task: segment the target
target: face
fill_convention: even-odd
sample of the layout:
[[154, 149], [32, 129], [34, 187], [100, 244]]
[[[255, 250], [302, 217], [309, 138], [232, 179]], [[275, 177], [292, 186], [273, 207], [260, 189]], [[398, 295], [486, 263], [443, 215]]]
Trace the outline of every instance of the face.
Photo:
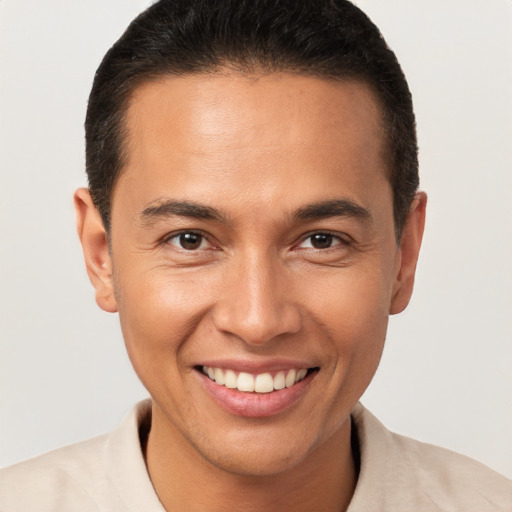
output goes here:
[[219, 74], [166, 78], [137, 88], [128, 111], [127, 163], [113, 193], [110, 254], [96, 213], [83, 191], [78, 194], [79, 228], [99, 305], [107, 311], [118, 311], [128, 352], [136, 372], [154, 399], [153, 429], [170, 441], [183, 443], [217, 467], [244, 474], [273, 474], [305, 461], [340, 432], [347, 431], [350, 412], [374, 375], [382, 352], [389, 314], [403, 309], [409, 299], [422, 226], [422, 199], [416, 200], [400, 246], [394, 235], [392, 192], [387, 179], [379, 107], [370, 89], [357, 82], [329, 82], [315, 78], [281, 74], [250, 76]]

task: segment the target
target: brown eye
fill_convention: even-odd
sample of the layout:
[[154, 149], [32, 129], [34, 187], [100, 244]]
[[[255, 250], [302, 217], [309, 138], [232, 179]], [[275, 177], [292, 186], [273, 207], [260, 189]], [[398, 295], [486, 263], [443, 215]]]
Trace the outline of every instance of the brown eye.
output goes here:
[[202, 240], [202, 236], [195, 233], [184, 233], [179, 236], [179, 240], [181, 247], [187, 250], [194, 250], [200, 247]]
[[339, 245], [344, 243], [342, 239], [338, 236], [329, 233], [325, 233], [319, 232], [320, 233], [315, 233], [307, 237], [300, 245], [301, 248], [326, 249]]
[[204, 236], [198, 233], [192, 232], [184, 232], [176, 235], [169, 239], [167, 242], [174, 246], [187, 251], [193, 251], [206, 248], [208, 245], [208, 243]]
[[328, 248], [332, 246], [333, 239], [333, 235], [321, 233], [310, 236], [312, 237], [311, 238], [311, 244], [314, 248], [319, 249], [324, 249]]

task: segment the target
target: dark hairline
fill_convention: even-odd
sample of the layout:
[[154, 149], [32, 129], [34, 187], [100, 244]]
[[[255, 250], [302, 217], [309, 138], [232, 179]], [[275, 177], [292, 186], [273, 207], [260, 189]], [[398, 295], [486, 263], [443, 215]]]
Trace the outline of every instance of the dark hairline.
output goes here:
[[211, 2], [207, 0], [160, 0], [139, 15], [107, 53], [97, 71], [89, 99], [86, 122], [86, 164], [92, 198], [101, 215], [105, 226], [109, 229], [113, 187], [122, 173], [128, 157], [126, 146], [126, 114], [133, 92], [142, 84], [163, 76], [176, 76], [199, 73], [213, 73], [221, 67], [236, 71], [274, 73], [285, 71], [299, 75], [314, 76], [324, 80], [353, 80], [368, 84], [374, 90], [381, 109], [384, 138], [383, 162], [387, 164], [389, 180], [393, 191], [393, 212], [397, 241], [405, 223], [419, 183], [416, 125], [411, 95], [403, 70], [375, 24], [356, 6], [348, 0], [273, 0], [267, 4], [265, 0]]
[[[106, 219], [102, 214], [102, 221], [110, 239], [112, 204], [116, 186], [128, 164], [129, 156], [128, 148], [130, 135], [128, 124], [128, 117], [131, 103], [137, 91], [147, 85], [171, 78], [206, 75], [233, 76], [253, 75], [259, 77], [277, 74], [310, 77], [326, 81], [344, 83], [358, 83], [367, 87], [371, 94], [379, 113], [377, 124], [382, 140], [381, 146], [382, 152], [381, 156], [386, 177], [392, 188], [392, 166], [390, 160], [390, 141], [386, 130], [385, 107], [374, 84], [364, 76], [357, 76], [347, 74], [343, 76], [322, 74], [316, 70], [285, 68], [274, 70], [262, 67], [258, 70], [255, 66], [250, 69], [246, 69], [241, 66], [235, 66], [233, 61], [229, 61], [229, 66], [219, 67], [201, 70], [182, 72], [171, 71], [138, 75], [131, 81], [118, 110], [121, 115], [118, 121], [119, 145], [118, 153], [119, 159], [117, 172], [111, 185], [108, 210], [109, 215]], [[397, 243], [402, 233], [398, 231], [397, 219], [394, 219]]]

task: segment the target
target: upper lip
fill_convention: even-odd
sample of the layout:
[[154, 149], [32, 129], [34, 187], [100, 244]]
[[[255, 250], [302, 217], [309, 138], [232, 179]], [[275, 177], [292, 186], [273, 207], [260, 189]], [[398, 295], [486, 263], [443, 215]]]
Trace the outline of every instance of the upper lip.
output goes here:
[[319, 366], [311, 361], [299, 360], [284, 358], [274, 358], [263, 361], [259, 361], [244, 359], [225, 359], [203, 360], [196, 365], [200, 367], [205, 366], [214, 368], [229, 369], [238, 372], [245, 372], [255, 374], [284, 370], [297, 369], [307, 369]]

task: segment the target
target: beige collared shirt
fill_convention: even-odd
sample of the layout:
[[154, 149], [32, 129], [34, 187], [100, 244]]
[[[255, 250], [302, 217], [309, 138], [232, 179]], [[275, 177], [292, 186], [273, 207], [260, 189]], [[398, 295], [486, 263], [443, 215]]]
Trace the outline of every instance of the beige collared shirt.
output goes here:
[[[150, 421], [151, 405], [148, 399], [135, 405], [117, 429], [106, 435], [60, 449], [0, 471], [0, 512], [165, 512], [153, 488], [146, 469], [139, 438], [139, 426]], [[512, 482], [477, 462], [441, 448], [421, 443], [390, 432], [359, 403], [354, 410], [352, 416], [359, 444], [361, 467], [356, 490], [348, 512], [453, 512], [512, 512]]]

